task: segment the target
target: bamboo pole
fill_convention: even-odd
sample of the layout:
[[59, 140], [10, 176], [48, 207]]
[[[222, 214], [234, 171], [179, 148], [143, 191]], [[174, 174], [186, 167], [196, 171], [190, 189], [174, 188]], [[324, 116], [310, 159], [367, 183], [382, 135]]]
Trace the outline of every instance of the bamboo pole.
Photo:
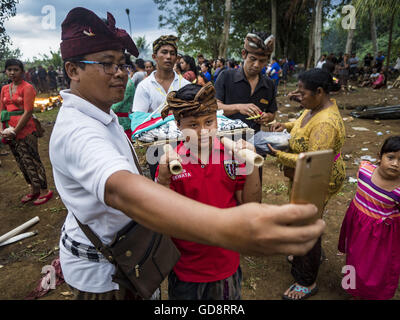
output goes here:
[[[261, 167], [263, 165], [264, 161], [263, 157], [252, 151], [247, 149], [242, 149], [237, 152], [238, 156], [246, 160], [247, 163], [253, 165], [257, 167]], [[221, 137], [221, 141], [224, 145], [226, 147], [232, 151], [234, 151], [234, 150], [236, 146], [236, 142], [235, 142], [230, 139], [226, 137]]]
[[[169, 162], [169, 167], [170, 171], [173, 175], [177, 175], [183, 172], [183, 169], [181, 163], [177, 160], [173, 160]], [[175, 152], [170, 144], [165, 144], [163, 147], [164, 153], [170, 153], [168, 154], [175, 153]]]
[[37, 230], [32, 232], [29, 232], [20, 234], [10, 238], [9, 239], [5, 241], [0, 243], [0, 246], [4, 246], [21, 240], [38, 234]]
[[37, 216], [32, 219], [28, 221], [23, 224], [12, 230], [0, 237], [0, 243], [1, 243], [15, 236], [20, 233], [24, 230], [35, 224], [40, 220], [38, 216]]

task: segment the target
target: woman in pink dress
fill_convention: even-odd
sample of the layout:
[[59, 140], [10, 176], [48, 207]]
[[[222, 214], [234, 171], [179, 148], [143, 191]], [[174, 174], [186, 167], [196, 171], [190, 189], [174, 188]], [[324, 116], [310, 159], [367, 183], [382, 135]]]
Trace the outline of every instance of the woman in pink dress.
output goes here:
[[400, 136], [395, 136], [387, 139], [383, 145], [380, 154], [380, 162], [378, 166], [368, 162], [362, 162], [358, 174], [358, 185], [356, 194], [348, 209], [341, 228], [338, 250], [346, 254], [346, 265], [355, 267], [355, 287], [345, 290], [354, 297], [360, 299], [381, 300], [392, 299], [399, 284], [400, 270], [400, 146]]
[[373, 82], [372, 87], [374, 89], [378, 89], [382, 88], [385, 84], [385, 79], [384, 70], [382, 69], [377, 79]]

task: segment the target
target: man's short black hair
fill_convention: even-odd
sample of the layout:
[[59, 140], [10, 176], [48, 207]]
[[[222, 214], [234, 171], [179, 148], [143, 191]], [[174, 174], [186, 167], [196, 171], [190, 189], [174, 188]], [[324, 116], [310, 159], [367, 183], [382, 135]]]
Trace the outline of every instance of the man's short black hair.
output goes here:
[[135, 64], [141, 69], [145, 69], [145, 63], [143, 59], [139, 58], [135, 60]]

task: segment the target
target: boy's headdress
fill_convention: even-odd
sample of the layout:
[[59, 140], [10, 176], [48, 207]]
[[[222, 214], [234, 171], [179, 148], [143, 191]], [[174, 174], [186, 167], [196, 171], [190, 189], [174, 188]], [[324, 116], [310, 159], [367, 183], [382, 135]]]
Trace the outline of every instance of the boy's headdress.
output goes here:
[[[199, 87], [198, 85], [191, 84], [187, 85], [179, 90], [179, 95], [182, 99], [176, 98], [178, 91], [173, 91], [168, 94], [167, 99], [167, 104], [161, 113], [163, 119], [165, 119], [169, 114], [172, 111], [176, 120], [178, 120], [184, 117], [193, 116], [201, 116], [216, 112], [218, 108], [217, 101], [215, 97], [215, 87], [209, 82], [197, 92]], [[185, 99], [185, 96], [192, 97], [197, 91], [193, 100]]]

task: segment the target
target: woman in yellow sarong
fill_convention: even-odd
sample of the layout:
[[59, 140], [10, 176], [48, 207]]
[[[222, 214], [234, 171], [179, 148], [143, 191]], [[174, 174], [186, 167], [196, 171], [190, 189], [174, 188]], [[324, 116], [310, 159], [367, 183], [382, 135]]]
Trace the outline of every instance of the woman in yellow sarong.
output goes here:
[[[299, 154], [305, 152], [333, 149], [335, 155], [325, 207], [331, 197], [339, 191], [342, 186], [346, 176], [344, 163], [341, 152], [345, 139], [345, 128], [342, 118], [335, 100], [330, 98], [329, 92], [340, 90], [340, 86], [334, 82], [330, 74], [320, 69], [313, 69], [303, 73], [299, 76], [298, 89], [290, 94], [290, 98], [301, 103], [305, 110], [295, 122], [273, 124], [272, 131], [282, 131], [286, 129], [291, 135], [289, 142], [290, 152], [284, 152], [276, 150], [269, 146], [271, 151], [284, 166], [285, 176], [289, 177], [292, 183], [294, 170]], [[284, 293], [283, 298], [289, 300], [296, 300], [305, 299], [312, 295], [316, 294], [318, 290], [316, 281], [321, 260], [321, 237], [314, 247], [306, 256], [300, 257], [294, 256], [292, 260], [288, 260], [293, 264], [291, 272], [295, 280], [294, 284]]]

